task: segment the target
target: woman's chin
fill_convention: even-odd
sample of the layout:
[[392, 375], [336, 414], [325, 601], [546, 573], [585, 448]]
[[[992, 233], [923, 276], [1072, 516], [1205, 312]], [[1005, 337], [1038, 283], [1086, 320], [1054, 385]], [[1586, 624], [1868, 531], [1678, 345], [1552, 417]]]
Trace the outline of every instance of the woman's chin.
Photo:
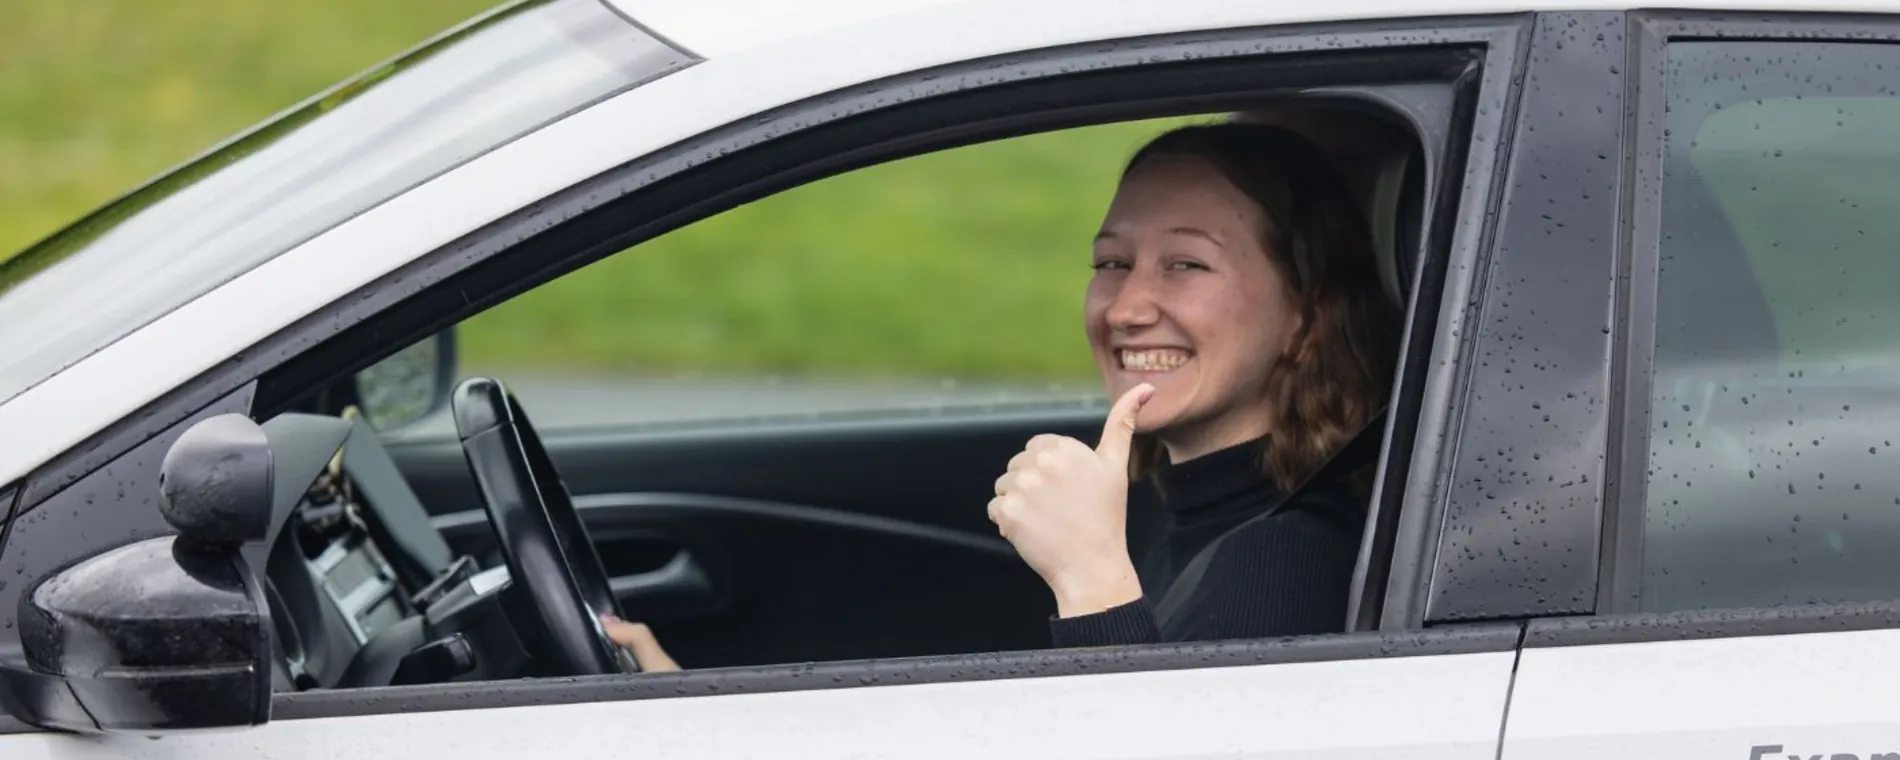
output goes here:
[[1150, 400], [1136, 415], [1136, 433], [1152, 435], [1168, 430], [1179, 418], [1179, 411], [1158, 397]]
[[1143, 405], [1137, 416], [1137, 431], [1143, 433], [1164, 428], [1181, 412], [1174, 373], [1136, 373], [1128, 372], [1116, 377], [1108, 400], [1111, 405], [1121, 399], [1132, 390], [1144, 384], [1152, 385], [1155, 389], [1154, 393]]

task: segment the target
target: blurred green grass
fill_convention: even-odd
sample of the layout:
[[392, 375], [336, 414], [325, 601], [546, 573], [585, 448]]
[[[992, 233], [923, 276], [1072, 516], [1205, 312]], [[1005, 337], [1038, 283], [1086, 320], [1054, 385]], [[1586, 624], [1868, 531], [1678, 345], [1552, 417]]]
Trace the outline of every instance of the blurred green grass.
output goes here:
[[1125, 157], [1166, 122], [1107, 125], [1014, 139], [921, 156], [826, 179], [705, 219], [569, 275], [468, 321], [462, 333], [472, 364], [573, 367], [616, 374], [709, 370], [723, 373], [1036, 379], [1083, 379], [1095, 373], [1081, 333], [1081, 301], [1090, 272], [1090, 245]]
[[[1080, 311], [1091, 237], [1125, 156], [1163, 124], [1141, 123], [1072, 130], [928, 155], [823, 180], [703, 221], [600, 262], [474, 318], [461, 330], [465, 363], [497, 370], [601, 373], [1083, 379], [1093, 374], [1081, 336]], [[190, 4], [88, 0], [7, 3], [0, 21], [0, 260], [218, 141], [492, 5], [491, 0], [273, 0], [193, 0]]]

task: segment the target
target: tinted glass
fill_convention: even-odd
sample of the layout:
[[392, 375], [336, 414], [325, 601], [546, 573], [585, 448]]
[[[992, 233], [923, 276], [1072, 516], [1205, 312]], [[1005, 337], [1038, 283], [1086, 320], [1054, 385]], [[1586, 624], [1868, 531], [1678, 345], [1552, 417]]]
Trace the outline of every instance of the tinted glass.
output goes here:
[[362, 211], [562, 115], [678, 66], [682, 58], [594, 0], [538, 0], [514, 5], [469, 23], [287, 112], [13, 257], [0, 256], [0, 366], [0, 400], [9, 399], [141, 326]]
[[1697, 42], [1669, 47], [1668, 107], [1642, 597], [1648, 610], [1777, 605], [1900, 598], [1900, 451], [1892, 446], [1900, 428], [1900, 141], [1900, 47], [1875, 43]]

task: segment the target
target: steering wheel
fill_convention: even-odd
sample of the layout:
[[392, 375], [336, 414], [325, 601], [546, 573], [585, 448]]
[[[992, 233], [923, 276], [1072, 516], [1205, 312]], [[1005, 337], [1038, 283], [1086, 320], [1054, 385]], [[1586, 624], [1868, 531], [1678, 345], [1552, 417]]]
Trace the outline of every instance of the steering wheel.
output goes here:
[[516, 604], [512, 616], [530, 652], [544, 659], [551, 675], [570, 676], [640, 672], [635, 658], [608, 638], [598, 616], [620, 612], [598, 553], [543, 445], [513, 396], [495, 379], [476, 377], [461, 382], [451, 394], [450, 407], [462, 446], [511, 577]]

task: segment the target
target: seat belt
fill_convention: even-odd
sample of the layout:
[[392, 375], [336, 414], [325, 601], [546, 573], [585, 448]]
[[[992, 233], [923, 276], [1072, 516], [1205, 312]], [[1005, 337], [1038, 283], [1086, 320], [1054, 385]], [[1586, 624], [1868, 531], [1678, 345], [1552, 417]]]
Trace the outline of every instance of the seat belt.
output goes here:
[[1206, 546], [1185, 566], [1154, 607], [1157, 627], [1165, 632], [1202, 581], [1211, 558], [1226, 539], [1251, 524], [1271, 518], [1306, 495], [1318, 484], [1337, 481], [1367, 461], [1376, 459], [1388, 408], [1382, 407], [1340, 451], [1305, 479], [1277, 504], [1263, 513], [1247, 520], [1224, 533]]

